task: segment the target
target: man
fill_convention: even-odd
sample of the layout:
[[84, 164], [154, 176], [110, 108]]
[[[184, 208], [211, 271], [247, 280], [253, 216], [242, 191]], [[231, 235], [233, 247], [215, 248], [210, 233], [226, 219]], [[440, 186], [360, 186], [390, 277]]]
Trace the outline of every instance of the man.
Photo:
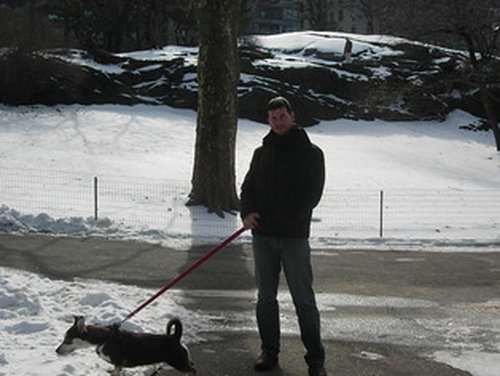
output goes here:
[[312, 210], [318, 203], [322, 194], [325, 176], [324, 157], [322, 151], [310, 141], [305, 131], [295, 124], [295, 116], [288, 100], [282, 97], [276, 97], [268, 103], [268, 120], [271, 130], [263, 139], [263, 145], [256, 149], [241, 189], [241, 215], [244, 227], [252, 230], [253, 238], [252, 242], [255, 265], [255, 275], [258, 294], [256, 313], [262, 352], [255, 362], [254, 368], [258, 371], [268, 371], [278, 366], [278, 355], [280, 351], [280, 335], [279, 306], [277, 300], [280, 270], [283, 268], [297, 314], [302, 341], [306, 349], [305, 361], [309, 365], [309, 376], [326, 375], [324, 365], [325, 353], [320, 334], [320, 319], [312, 285], [313, 279], [310, 255], [309, 239]]

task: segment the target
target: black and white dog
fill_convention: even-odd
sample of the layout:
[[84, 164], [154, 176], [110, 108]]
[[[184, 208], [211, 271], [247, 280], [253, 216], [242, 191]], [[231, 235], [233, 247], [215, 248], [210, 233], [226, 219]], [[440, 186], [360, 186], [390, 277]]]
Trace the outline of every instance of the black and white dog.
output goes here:
[[122, 330], [116, 325], [107, 326], [91, 325], [86, 325], [83, 317], [75, 316], [73, 325], [67, 331], [63, 341], [56, 351], [59, 355], [68, 354], [79, 348], [91, 346], [96, 346], [96, 351], [101, 358], [115, 366], [111, 372], [113, 376], [118, 376], [122, 368], [164, 363], [184, 373], [195, 375], [196, 371], [193, 367], [189, 351], [180, 341], [183, 329], [181, 321], [176, 318], [170, 320], [167, 325], [166, 334], [160, 334], [138, 333]]

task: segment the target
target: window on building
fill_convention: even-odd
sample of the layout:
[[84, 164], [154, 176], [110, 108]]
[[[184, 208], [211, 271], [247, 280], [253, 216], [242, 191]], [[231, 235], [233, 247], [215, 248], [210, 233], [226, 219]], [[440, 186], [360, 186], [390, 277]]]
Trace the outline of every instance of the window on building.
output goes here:
[[294, 20], [298, 19], [299, 16], [297, 11], [295, 10], [289, 9], [285, 9], [283, 12], [283, 19], [290, 20]]

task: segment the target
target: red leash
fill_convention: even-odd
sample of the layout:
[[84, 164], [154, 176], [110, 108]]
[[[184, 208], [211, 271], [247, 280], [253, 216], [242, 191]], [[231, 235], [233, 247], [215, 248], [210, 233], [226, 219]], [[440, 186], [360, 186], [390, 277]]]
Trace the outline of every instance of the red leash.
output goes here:
[[175, 278], [164, 286], [156, 293], [130, 313], [127, 316], [121, 323], [120, 325], [127, 320], [131, 318], [144, 308], [150, 304], [166, 291], [175, 285], [179, 282], [185, 277], [189, 274], [196, 269], [219, 251], [225, 247], [246, 230], [242, 227], [220, 243], [213, 248], [197, 261], [186, 269]]

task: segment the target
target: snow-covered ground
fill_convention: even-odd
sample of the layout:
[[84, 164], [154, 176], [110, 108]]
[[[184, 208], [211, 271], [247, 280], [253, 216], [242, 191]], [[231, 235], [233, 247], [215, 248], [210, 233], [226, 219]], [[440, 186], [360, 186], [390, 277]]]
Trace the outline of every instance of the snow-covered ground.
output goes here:
[[[0, 123], [3, 143], [0, 147], [0, 228], [9, 231], [36, 231], [62, 234], [91, 235], [121, 238], [136, 238], [165, 243], [171, 247], [186, 248], [194, 242], [215, 241], [226, 237], [241, 225], [237, 216], [227, 215], [224, 220], [207, 214], [205, 208], [185, 206], [192, 170], [195, 134], [195, 112], [143, 105], [130, 107], [106, 105], [89, 107], [73, 106], [26, 108], [2, 108]], [[487, 249], [499, 242], [500, 210], [500, 162], [490, 133], [460, 130], [459, 126], [473, 123], [478, 119], [457, 110], [444, 122], [372, 122], [344, 120], [325, 122], [308, 129], [312, 140], [324, 149], [327, 161], [327, 182], [324, 198], [315, 212], [311, 239], [314, 247], [399, 247], [425, 248], [430, 245], [465, 246]], [[253, 150], [268, 130], [266, 125], [243, 120], [239, 124], [236, 155], [237, 185], [243, 180]], [[98, 221], [94, 220], [94, 177], [98, 177], [97, 188]], [[246, 234], [241, 240], [249, 240]]]
[[[6, 268], [0, 268], [0, 332], [2, 336], [2, 342], [0, 346], [0, 375], [76, 375], [105, 375], [110, 366], [97, 357], [93, 348], [81, 350], [65, 357], [59, 356], [55, 353], [55, 349], [61, 342], [65, 332], [73, 322], [72, 315], [84, 314], [87, 323], [97, 323], [110, 324], [123, 320], [132, 308], [131, 304], [139, 304], [151, 296], [151, 291], [144, 289], [98, 281], [78, 280], [72, 282], [54, 281], [33, 274]], [[198, 313], [185, 310], [175, 302], [175, 292], [170, 292], [143, 311], [132, 320], [125, 323], [124, 328], [136, 331], [145, 331], [160, 333], [165, 332], [165, 326], [169, 319], [175, 316], [182, 318], [184, 326], [183, 341], [187, 344], [200, 341], [197, 332], [207, 328], [206, 319]], [[141, 367], [127, 375], [141, 375], [145, 368]]]
[[[159, 242], [181, 250], [196, 242], [219, 241], [240, 227], [239, 217], [230, 215], [223, 219], [207, 214], [204, 208], [185, 208], [193, 162], [196, 116], [193, 111], [151, 106], [73, 106], [0, 108], [0, 232], [40, 232], [58, 235], [98, 236]], [[373, 122], [345, 120], [327, 121], [308, 129], [311, 139], [324, 150], [327, 161], [327, 183], [324, 198], [315, 212], [311, 240], [317, 249], [370, 247], [379, 249], [462, 250], [486, 251], [498, 250], [500, 239], [500, 154], [496, 152], [491, 133], [460, 130], [459, 126], [472, 124], [478, 119], [456, 110], [443, 122]], [[0, 375], [83, 375], [103, 373], [109, 367], [90, 351], [83, 351], [69, 358], [57, 357], [54, 350], [72, 319], [68, 314], [85, 312], [88, 322], [115, 322], [151, 294], [150, 290], [88, 280], [57, 281], [6, 268], [0, 268]], [[137, 330], [160, 331], [170, 316], [178, 315], [193, 326], [185, 327], [185, 340], [192, 343], [200, 340], [198, 333], [211, 327], [210, 319], [201, 312], [189, 312], [176, 302], [174, 290], [127, 325]], [[497, 375], [500, 368], [500, 343], [486, 350], [472, 345], [457, 356], [454, 338], [450, 337], [450, 346], [444, 345], [436, 358], [472, 372], [476, 376]], [[268, 130], [267, 126], [242, 119], [238, 127], [236, 158], [237, 184], [242, 181], [254, 149]], [[385, 304], [408, 305], [435, 303], [387, 297], [333, 297], [337, 305], [348, 298], [366, 306]], [[285, 36], [260, 40], [268, 47], [288, 45], [291, 50], [315, 40]], [[364, 48], [371, 54], [391, 53], [390, 49], [379, 51], [368, 45], [370, 39], [357, 39], [354, 49]], [[442, 323], [418, 322], [418, 327], [430, 332], [440, 330]], [[98, 177], [98, 220], [94, 219], [94, 177]], [[316, 48], [342, 50], [343, 43], [330, 43]], [[464, 327], [451, 328], [462, 341]], [[154, 52], [159, 54], [176, 53], [174, 48]], [[389, 323], [380, 322], [378, 327], [390, 330]], [[236, 241], [249, 241], [247, 233]], [[327, 328], [326, 337], [336, 335]], [[140, 375], [140, 369], [127, 374]], [[349, 337], [357, 338], [354, 328]], [[346, 328], [357, 326], [342, 322]], [[278, 63], [283, 65], [289, 56]]]
[[[230, 215], [223, 219], [207, 214], [204, 208], [189, 209], [184, 206], [191, 172], [195, 133], [195, 112], [150, 106], [61, 106], [55, 108], [39, 107], [1, 108], [0, 117], [0, 170], [2, 174], [0, 197], [0, 230], [7, 232], [35, 231], [86, 236], [90, 235], [156, 241], [182, 249], [198, 239], [214, 241], [229, 234], [240, 226], [238, 218]], [[500, 200], [491, 200], [500, 190], [500, 159], [489, 133], [459, 130], [458, 126], [476, 121], [473, 117], [462, 112], [455, 112], [444, 123], [426, 122], [399, 123], [339, 121], [325, 122], [308, 130], [312, 140], [325, 150], [328, 168], [327, 187], [323, 202], [316, 212], [313, 227], [313, 243], [324, 248], [370, 246], [385, 249], [393, 245], [430, 250], [440, 243], [457, 251], [464, 249], [480, 251], [498, 249], [498, 210], [491, 210]], [[40, 375], [44, 374], [77, 375], [102, 372], [108, 367], [90, 351], [83, 351], [70, 358], [57, 357], [54, 350], [71, 320], [69, 314], [85, 312], [88, 322], [113, 322], [119, 320], [153, 292], [146, 289], [82, 280], [71, 282], [53, 281], [34, 275], [0, 267], [0, 329], [3, 338], [0, 350], [0, 374]], [[423, 231], [417, 236], [408, 236], [408, 230], [423, 226], [416, 220], [403, 221], [399, 228], [403, 235], [379, 239], [377, 225], [362, 227], [353, 235], [342, 237], [336, 212], [346, 215], [355, 208], [367, 205], [367, 197], [374, 197], [376, 209], [379, 191], [406, 193], [405, 197], [424, 195], [426, 211], [439, 214], [443, 201], [451, 215], [442, 232]], [[178, 315], [197, 325], [185, 329], [187, 343], [199, 341], [198, 332], [211, 328], [210, 320], [201, 313], [187, 311], [175, 301], [175, 291], [160, 299], [159, 304], [147, 309], [130, 325], [137, 330], [162, 331], [164, 327], [152, 327], [153, 323], [165, 323], [170, 316]], [[438, 359], [471, 371], [478, 376], [488, 376], [500, 367], [500, 354], [473, 349], [460, 357], [446, 347], [436, 355]], [[267, 131], [267, 126], [241, 120], [238, 131], [237, 158], [237, 181], [242, 180], [253, 150]], [[92, 219], [92, 180], [99, 175], [99, 188], [102, 192], [98, 222]], [[466, 216], [474, 215], [480, 218], [485, 212], [489, 217], [474, 228], [464, 237], [460, 230]], [[362, 305], [389, 304], [387, 298], [356, 297]], [[115, 209], [121, 216], [105, 208], [107, 201], [111, 208], [113, 199], [122, 202]], [[124, 210], [143, 219], [139, 224], [122, 214]], [[157, 205], [168, 217], [151, 215]], [[471, 208], [461, 198], [465, 196], [480, 206]], [[363, 217], [360, 213], [357, 218], [348, 218], [354, 228]], [[439, 330], [437, 323], [427, 323], [426, 330]], [[422, 304], [404, 298], [399, 304]], [[333, 327], [330, 334], [326, 328], [326, 336], [334, 336], [336, 331]], [[489, 200], [476, 200], [485, 193]], [[129, 375], [140, 374], [141, 370], [134, 370]], [[347, 337], [357, 338], [354, 330]], [[107, 180], [114, 182], [105, 186]]]

